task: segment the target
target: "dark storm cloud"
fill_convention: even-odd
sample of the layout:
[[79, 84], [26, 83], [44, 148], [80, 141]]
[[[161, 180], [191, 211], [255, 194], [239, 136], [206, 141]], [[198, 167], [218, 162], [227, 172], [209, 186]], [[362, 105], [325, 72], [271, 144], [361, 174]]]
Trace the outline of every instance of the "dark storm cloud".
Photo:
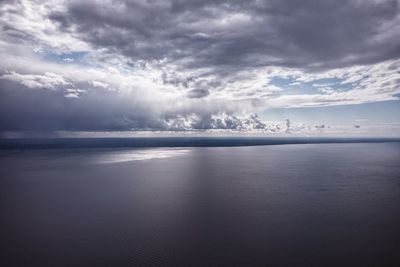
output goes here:
[[275, 0], [265, 1], [207, 1], [112, 1], [108, 2], [88, 1], [71, 1], [64, 12], [55, 12], [50, 15], [50, 19], [57, 21], [64, 30], [76, 29], [79, 36], [96, 47], [105, 48], [125, 55], [133, 59], [154, 60], [166, 59], [170, 62], [178, 62], [180, 68], [210, 68], [222, 74], [239, 69], [270, 65], [288, 66], [315, 69], [347, 66], [354, 64], [367, 64], [400, 57], [400, 34], [397, 30], [399, 10], [399, 2], [395, 0], [373, 1], [341, 1], [336, 0], [316, 1]]
[[149, 107], [144, 103], [137, 102], [133, 103], [126, 98], [121, 98], [114, 92], [97, 89], [92, 91], [89, 87], [86, 93], [77, 98], [71, 98], [65, 97], [65, 93], [73, 89], [59, 90], [47, 90], [43, 88], [30, 89], [12, 81], [0, 79], [0, 87], [3, 88], [0, 92], [0, 131], [54, 131], [58, 130], [77, 131], [113, 131], [136, 130], [170, 130], [175, 131], [221, 129], [238, 130], [270, 130], [266, 123], [261, 120], [256, 113], [245, 117], [238, 117], [231, 114], [223, 113], [216, 111], [213, 115], [210, 110], [199, 111], [195, 113], [182, 111], [165, 114], [159, 114], [150, 111]]
[[145, 104], [138, 102], [133, 104], [126, 99], [121, 98], [113, 92], [98, 89], [94, 90], [87, 89], [87, 93], [78, 98], [69, 98], [64, 96], [71, 88], [65, 91], [57, 90], [47, 90], [42, 88], [30, 89], [12, 81], [4, 80], [0, 79], [0, 131], [16, 131], [33, 130], [42, 131], [65, 130], [82, 130], [93, 131], [100, 130], [105, 131], [153, 128], [160, 128], [161, 126], [148, 110]]

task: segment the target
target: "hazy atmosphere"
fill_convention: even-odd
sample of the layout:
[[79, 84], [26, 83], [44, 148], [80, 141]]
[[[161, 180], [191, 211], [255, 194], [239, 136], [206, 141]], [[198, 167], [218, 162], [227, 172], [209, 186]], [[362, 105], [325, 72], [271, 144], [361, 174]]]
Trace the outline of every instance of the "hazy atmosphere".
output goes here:
[[2, 0], [0, 4], [0, 134], [4, 137], [38, 134], [77, 135], [114, 135], [150, 131], [179, 133], [183, 132], [252, 133], [278, 135], [345, 135], [400, 136], [400, 8], [398, 0], [334, 1], [249, 0], [243, 1], [200, 0], [196, 1], [122, 1], [66, 1]]

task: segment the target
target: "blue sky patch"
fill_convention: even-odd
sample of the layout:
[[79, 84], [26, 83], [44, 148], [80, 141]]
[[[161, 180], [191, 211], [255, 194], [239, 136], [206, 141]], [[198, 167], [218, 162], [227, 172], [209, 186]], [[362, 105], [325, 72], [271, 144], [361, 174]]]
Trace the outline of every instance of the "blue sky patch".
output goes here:
[[72, 52], [64, 53], [57, 53], [47, 52], [47, 51], [41, 53], [42, 58], [46, 60], [47, 61], [59, 63], [63, 63], [67, 64], [69, 63], [74, 64], [87, 65], [87, 63], [85, 60], [85, 56], [90, 53], [87, 51]]
[[276, 86], [283, 89], [282, 93], [286, 95], [303, 94], [324, 94], [328, 93], [326, 89], [333, 91], [340, 92], [352, 90], [354, 88], [354, 84], [350, 83], [343, 83], [344, 79], [336, 78], [327, 78], [319, 79], [308, 81], [297, 80], [295, 76], [282, 77], [278, 76], [274, 76], [267, 84]]

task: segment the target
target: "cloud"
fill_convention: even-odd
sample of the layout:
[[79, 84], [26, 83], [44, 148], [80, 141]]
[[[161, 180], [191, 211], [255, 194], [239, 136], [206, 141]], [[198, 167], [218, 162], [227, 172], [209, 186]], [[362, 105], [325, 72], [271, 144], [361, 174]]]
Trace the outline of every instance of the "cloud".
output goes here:
[[0, 76], [0, 79], [6, 79], [19, 82], [23, 85], [29, 88], [35, 88], [54, 89], [61, 86], [69, 85], [71, 83], [66, 80], [60, 75], [51, 72], [47, 72], [42, 75], [28, 74], [23, 74], [17, 73], [14, 71], [12, 71]]
[[211, 129], [218, 130], [234, 130], [238, 131], [269, 130], [276, 131], [276, 126], [273, 127], [273, 129], [269, 129], [269, 126], [263, 121], [259, 118], [257, 114], [253, 113], [249, 114], [246, 116], [237, 116], [230, 114], [225, 113], [213, 114], [208, 114], [198, 115], [193, 113], [185, 116], [179, 115], [172, 117], [164, 119], [163, 124], [166, 130], [174, 130], [178, 131], [193, 130], [207, 130]]
[[188, 95], [189, 98], [201, 98], [206, 96], [210, 94], [209, 90], [204, 88], [200, 88], [202, 89], [193, 89], [189, 91], [187, 95]]
[[107, 83], [96, 81], [92, 81], [92, 85], [95, 87], [108, 88], [109, 88], [109, 85]]
[[125, 1], [68, 1], [64, 11], [55, 11], [49, 14], [49, 18], [58, 23], [63, 31], [73, 31], [83, 40], [96, 47], [105, 48], [122, 54], [134, 60], [166, 60], [188, 68], [211, 68], [215, 71], [221, 73], [245, 67], [257, 67], [266, 65], [317, 68], [327, 68], [357, 64], [373, 63], [400, 57], [400, 47], [397, 41], [400, 36], [399, 21], [399, 4], [397, 0], [369, 1], [313, 1], [301, 2], [290, 0], [252, 1], [186, 1], [175, 0], [159, 2]]
[[[394, 93], [399, 90], [396, 78], [396, 68], [392, 68], [394, 63], [389, 62], [381, 63], [373, 67], [352, 68], [309, 74], [304, 72], [285, 69], [275, 69], [268, 75], [267, 71], [253, 75], [242, 75], [251, 78], [235, 82], [221, 80], [220, 84], [228, 83], [230, 87], [221, 87], [213, 88], [208, 81], [190, 84], [187, 87], [163, 82], [162, 71], [152, 70], [144, 70], [126, 73], [117, 70], [79, 66], [63, 66], [42, 62], [35, 62], [35, 69], [30, 70], [24, 59], [19, 65], [17, 60], [10, 61], [6, 59], [3, 64], [21, 71], [38, 71], [43, 74], [22, 74], [15, 71], [1, 75], [0, 86], [2, 95], [0, 112], [1, 130], [78, 130], [106, 131], [151, 129], [158, 130], [188, 130], [223, 129], [252, 130], [263, 127], [253, 121], [247, 124], [241, 119], [235, 119], [235, 114], [261, 111], [267, 108], [282, 108], [365, 103], [392, 99]], [[337, 91], [333, 89], [331, 93], [284, 94], [287, 89], [272, 85], [262, 85], [268, 83], [268, 77], [276, 75], [275, 72], [279, 72], [281, 76], [290, 75], [300, 82], [317, 80], [322, 78], [340, 76], [343, 81], [351, 80], [355, 85], [350, 91]], [[50, 90], [31, 90], [33, 88]], [[273, 132], [274, 127], [269, 127]]]
[[70, 88], [71, 89], [66, 89], [66, 94], [64, 96], [67, 98], [79, 98], [82, 93], [87, 93], [87, 91], [86, 90]]
[[[335, 1], [254, 0], [146, 1], [74, 1], [55, 0], [51, 1], [18, 0], [0, 2], [0, 55], [0, 130], [32, 130], [107, 131], [152, 129], [157, 130], [216, 130], [220, 129], [240, 131], [296, 132], [308, 129], [308, 125], [266, 122], [255, 115], [268, 109], [356, 104], [398, 99], [400, 91], [400, 21], [399, 2], [395, 0]], [[309, 126], [314, 130], [322, 131], [327, 128]]]

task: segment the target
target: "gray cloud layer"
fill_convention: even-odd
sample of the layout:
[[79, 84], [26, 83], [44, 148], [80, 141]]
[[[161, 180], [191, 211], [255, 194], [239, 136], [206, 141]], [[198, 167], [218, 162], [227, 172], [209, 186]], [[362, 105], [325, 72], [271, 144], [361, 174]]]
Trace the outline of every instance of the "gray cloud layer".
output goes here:
[[66, 31], [76, 31], [79, 37], [97, 47], [106, 48], [123, 54], [135, 60], [161, 60], [165, 58], [172, 62], [179, 62], [181, 68], [212, 68], [224, 73], [232, 70], [270, 65], [279, 65], [294, 67], [327, 68], [357, 64], [367, 64], [400, 57], [400, 35], [396, 19], [399, 13], [399, 4], [397, 0], [374, 1], [315, 0], [311, 1], [281, 0], [259, 1], [252, 0], [238, 1], [186, 1], [176, 0], [172, 1], [71, 1], [64, 12], [53, 12], [49, 18], [60, 23], [60, 27]]

